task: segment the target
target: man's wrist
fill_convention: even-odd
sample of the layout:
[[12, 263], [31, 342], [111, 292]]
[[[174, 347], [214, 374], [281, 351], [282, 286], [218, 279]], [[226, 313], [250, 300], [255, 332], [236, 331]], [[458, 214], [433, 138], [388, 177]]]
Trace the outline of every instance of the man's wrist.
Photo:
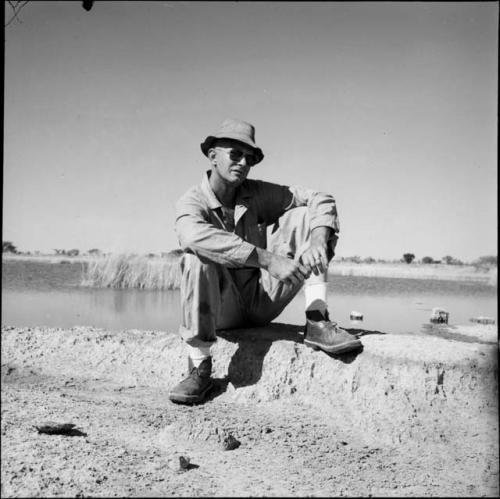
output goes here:
[[319, 226], [312, 229], [311, 234], [311, 240], [314, 241], [321, 243], [327, 243], [332, 235], [333, 231], [334, 230], [330, 227], [326, 226]]
[[250, 254], [247, 260], [246, 264], [252, 267], [262, 268], [267, 270], [271, 262], [273, 255], [272, 253], [264, 249], [259, 247], [255, 247], [253, 251]]

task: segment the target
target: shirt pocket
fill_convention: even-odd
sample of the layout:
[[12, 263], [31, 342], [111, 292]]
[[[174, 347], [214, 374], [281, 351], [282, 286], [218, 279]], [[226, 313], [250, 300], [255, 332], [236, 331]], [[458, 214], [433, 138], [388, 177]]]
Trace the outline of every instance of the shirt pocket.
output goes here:
[[267, 246], [267, 224], [263, 222], [264, 223], [257, 223], [256, 226], [256, 238], [258, 242], [255, 245], [265, 249]]
[[258, 217], [252, 210], [248, 210], [245, 214], [243, 220], [242, 228], [244, 233], [243, 238], [250, 243], [261, 248], [266, 248], [266, 243], [267, 239], [266, 234], [266, 223], [264, 222], [259, 223]]

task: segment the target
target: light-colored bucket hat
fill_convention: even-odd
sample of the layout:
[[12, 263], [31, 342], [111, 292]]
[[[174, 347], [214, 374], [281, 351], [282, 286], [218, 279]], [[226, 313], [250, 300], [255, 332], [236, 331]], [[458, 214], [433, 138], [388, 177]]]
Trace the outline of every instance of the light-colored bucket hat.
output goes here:
[[256, 159], [256, 164], [260, 162], [264, 157], [262, 150], [255, 144], [255, 127], [249, 123], [236, 119], [228, 118], [223, 121], [219, 128], [214, 134], [207, 137], [204, 142], [200, 144], [201, 149], [204, 155], [208, 156], [208, 150], [212, 147], [215, 140], [223, 138], [232, 139], [243, 143], [253, 148]]

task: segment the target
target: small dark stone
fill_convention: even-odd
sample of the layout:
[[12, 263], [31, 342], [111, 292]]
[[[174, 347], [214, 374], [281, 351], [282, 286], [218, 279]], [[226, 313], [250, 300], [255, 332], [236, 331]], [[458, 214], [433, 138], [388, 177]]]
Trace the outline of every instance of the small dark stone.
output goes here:
[[59, 435], [74, 436], [87, 436], [87, 434], [75, 428], [76, 425], [72, 423], [63, 423], [47, 422], [40, 425], [34, 425], [39, 434]]
[[62, 432], [66, 432], [73, 429], [77, 425], [70, 423], [61, 423], [48, 422], [36, 427], [39, 433], [53, 434], [57, 434]]
[[183, 473], [189, 470], [195, 469], [199, 468], [199, 465], [190, 462], [190, 458], [189, 457], [179, 456], [179, 467], [174, 471], [177, 471], [177, 473]]
[[224, 450], [228, 451], [236, 449], [241, 445], [241, 442], [236, 439], [232, 434], [229, 434], [224, 438], [223, 445]]
[[180, 469], [185, 470], [189, 469], [190, 462], [190, 458], [187, 458], [183, 456], [179, 456], [179, 465]]

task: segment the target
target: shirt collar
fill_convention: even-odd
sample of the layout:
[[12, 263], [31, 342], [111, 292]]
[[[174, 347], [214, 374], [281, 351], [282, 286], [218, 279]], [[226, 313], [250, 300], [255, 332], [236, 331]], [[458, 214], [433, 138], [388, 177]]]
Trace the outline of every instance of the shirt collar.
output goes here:
[[[209, 181], [211, 170], [207, 170], [204, 175], [202, 179], [201, 185], [201, 189], [208, 201], [209, 208], [213, 210], [223, 207], [215, 194], [211, 186]], [[244, 199], [250, 198], [251, 194], [248, 188], [247, 181], [245, 180], [238, 189], [236, 195], [236, 204], [246, 205], [248, 203]]]
[[216, 196], [212, 189], [210, 185], [209, 179], [211, 171], [207, 170], [204, 175], [202, 181], [201, 185], [201, 189], [208, 201], [209, 208], [213, 210], [222, 207], [222, 205]]

